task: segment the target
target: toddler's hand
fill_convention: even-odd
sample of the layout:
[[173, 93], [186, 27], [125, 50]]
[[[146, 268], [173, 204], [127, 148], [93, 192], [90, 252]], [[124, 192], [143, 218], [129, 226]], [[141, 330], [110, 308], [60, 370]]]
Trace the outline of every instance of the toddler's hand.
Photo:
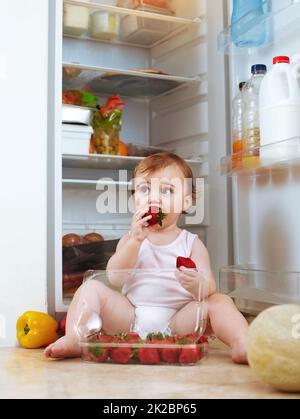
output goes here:
[[139, 210], [134, 214], [131, 225], [130, 233], [130, 237], [140, 242], [144, 241], [144, 239], [148, 236], [150, 231], [148, 227], [149, 226], [148, 222], [151, 218], [152, 216], [150, 215], [146, 217], [145, 216], [149, 208], [150, 207], [146, 207]]
[[176, 277], [182, 287], [192, 294], [195, 299], [198, 300], [200, 299], [200, 287], [199, 274], [197, 271], [185, 268], [186, 267], [180, 267], [178, 271], [176, 273]]

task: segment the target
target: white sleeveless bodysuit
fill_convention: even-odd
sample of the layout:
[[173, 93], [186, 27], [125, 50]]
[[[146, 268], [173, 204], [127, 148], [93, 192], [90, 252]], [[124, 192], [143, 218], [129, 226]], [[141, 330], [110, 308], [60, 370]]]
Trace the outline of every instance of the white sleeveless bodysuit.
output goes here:
[[132, 330], [140, 334], [144, 339], [149, 333], [156, 332], [168, 333], [170, 320], [175, 314], [187, 304], [193, 301], [193, 296], [181, 286], [175, 276], [176, 270], [176, 261], [178, 256], [187, 257], [191, 256], [193, 243], [197, 235], [191, 233], [186, 230], [182, 230], [176, 239], [171, 243], [167, 245], [156, 245], [145, 239], [141, 246], [135, 268], [134, 274], [127, 281], [123, 288], [122, 292], [135, 307], [135, 323]]

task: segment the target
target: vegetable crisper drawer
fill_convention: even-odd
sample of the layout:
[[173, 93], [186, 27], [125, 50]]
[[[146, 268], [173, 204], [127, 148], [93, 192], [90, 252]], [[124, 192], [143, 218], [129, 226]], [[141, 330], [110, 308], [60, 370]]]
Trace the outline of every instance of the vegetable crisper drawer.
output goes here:
[[275, 305], [290, 304], [300, 304], [300, 272], [276, 272], [261, 270], [246, 266], [231, 266], [221, 269], [220, 274], [220, 291], [228, 295], [234, 299], [235, 303], [240, 311], [246, 314], [255, 315], [268, 308]]

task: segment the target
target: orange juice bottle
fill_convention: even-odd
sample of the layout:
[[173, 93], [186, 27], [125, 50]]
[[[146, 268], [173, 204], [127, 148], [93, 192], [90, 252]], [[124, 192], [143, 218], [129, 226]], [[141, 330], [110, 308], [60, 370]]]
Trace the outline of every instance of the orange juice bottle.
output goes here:
[[243, 89], [243, 160], [242, 164], [244, 168], [254, 168], [259, 166], [260, 162], [260, 125], [259, 102], [259, 98], [260, 86], [267, 71], [266, 65], [262, 64], [257, 64], [252, 66], [251, 72], [252, 76]]
[[243, 147], [243, 92], [243, 88], [246, 83], [242, 81], [239, 85], [239, 91], [237, 95], [233, 100], [233, 104], [232, 105], [233, 109], [232, 130], [232, 169], [237, 170], [241, 167]]

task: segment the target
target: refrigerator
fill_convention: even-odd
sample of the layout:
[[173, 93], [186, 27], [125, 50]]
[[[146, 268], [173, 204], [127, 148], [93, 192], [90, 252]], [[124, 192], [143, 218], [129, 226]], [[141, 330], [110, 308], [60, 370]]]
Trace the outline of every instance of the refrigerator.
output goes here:
[[[80, 234], [97, 231], [108, 241], [117, 240], [129, 230], [131, 217], [130, 213], [100, 214], [96, 205], [100, 189], [111, 181], [116, 188], [127, 187], [133, 168], [142, 158], [67, 154], [62, 153], [62, 89], [81, 89], [92, 86], [102, 102], [111, 94], [120, 94], [126, 105], [121, 139], [126, 143], [169, 149], [186, 159], [201, 182], [200, 199], [204, 207], [203, 216], [196, 224], [183, 217], [179, 225], [198, 235], [208, 248], [213, 271], [221, 292], [231, 295], [243, 313], [253, 315], [273, 304], [300, 303], [300, 255], [298, 209], [300, 188], [299, 165], [299, 143], [291, 138], [293, 151], [289, 159], [276, 159], [256, 169], [233, 172], [231, 168], [231, 103], [239, 82], [249, 79], [251, 65], [257, 63], [270, 65], [274, 55], [293, 55], [299, 52], [297, 39], [299, 34], [297, 22], [300, 17], [300, 5], [290, 0], [265, 1], [263, 21], [252, 21], [253, 25], [265, 25], [268, 35], [265, 43], [259, 48], [236, 48], [232, 41], [230, 25], [232, 2], [223, 0], [171, 0], [172, 15], [147, 9], [131, 9], [131, 0], [120, 5], [117, 1], [31, 0], [10, 2], [6, 0], [1, 2], [0, 31], [2, 41], [0, 49], [0, 85], [5, 100], [0, 104], [3, 121], [1, 129], [2, 229], [1, 252], [3, 267], [0, 300], [0, 346], [15, 344], [14, 325], [16, 318], [28, 309], [46, 311], [59, 318], [67, 311], [71, 299], [63, 287], [62, 235], [72, 232]], [[93, 34], [90, 30], [71, 34], [63, 28], [67, 7], [81, 6], [90, 17], [95, 14], [110, 16], [118, 35], [113, 39]], [[136, 69], [159, 69], [159, 74], [141, 72]], [[120, 177], [120, 171], [126, 171], [128, 178]]]

